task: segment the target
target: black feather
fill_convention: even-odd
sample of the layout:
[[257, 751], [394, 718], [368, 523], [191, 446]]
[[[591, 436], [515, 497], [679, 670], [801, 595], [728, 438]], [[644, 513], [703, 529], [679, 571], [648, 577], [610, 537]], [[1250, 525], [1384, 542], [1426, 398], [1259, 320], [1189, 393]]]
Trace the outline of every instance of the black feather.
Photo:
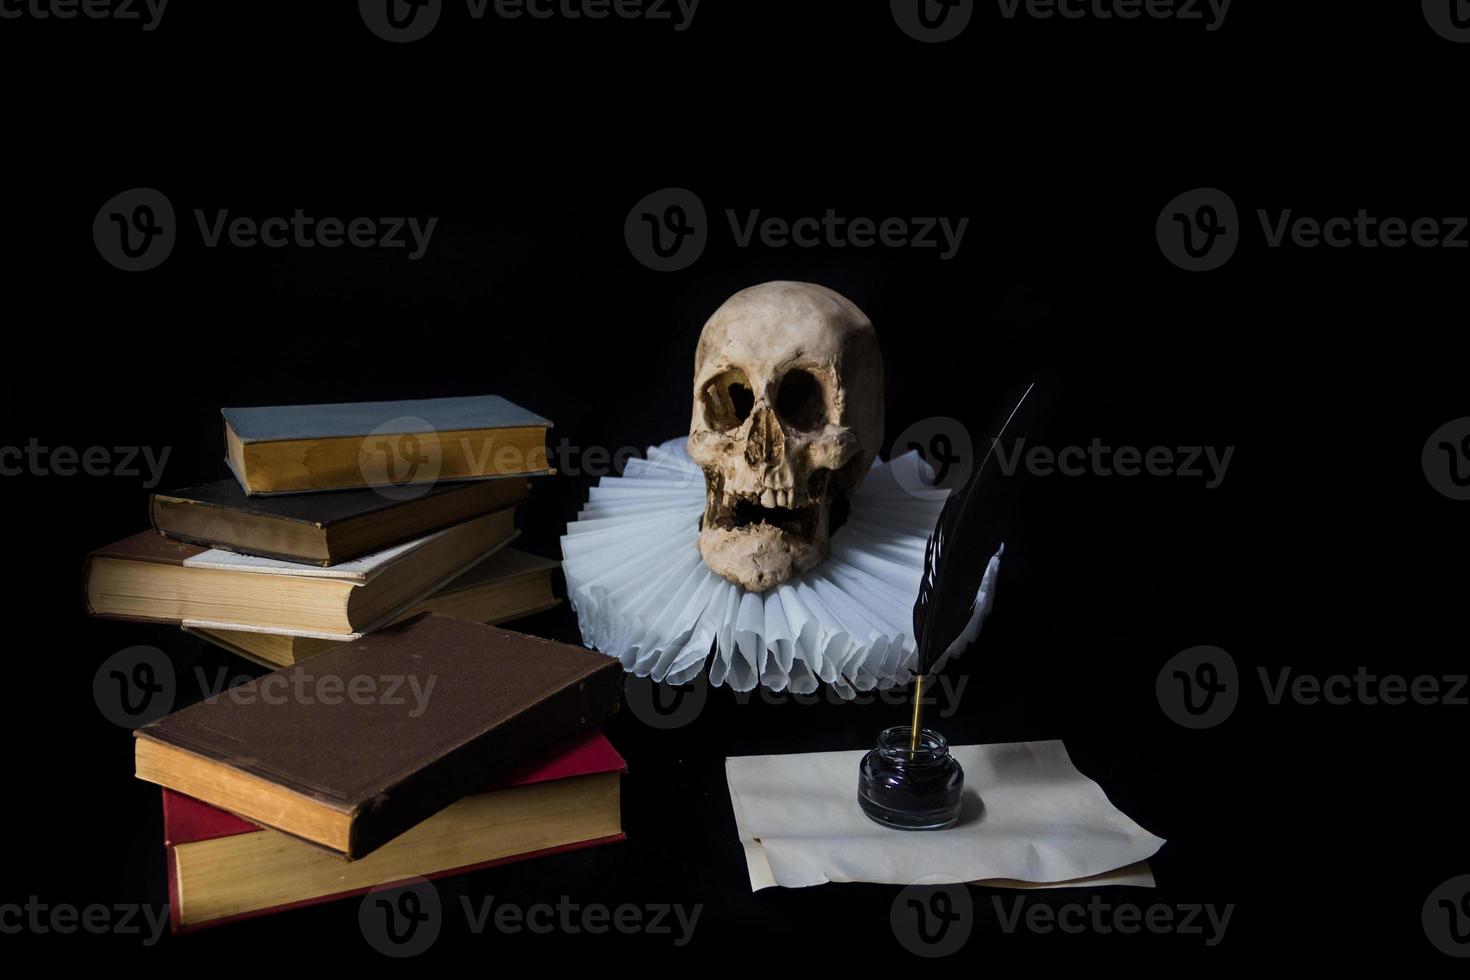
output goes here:
[[1030, 385], [996, 430], [986, 451], [965, 482], [948, 496], [926, 547], [924, 570], [913, 612], [914, 635], [917, 647], [916, 674], [928, 674], [966, 628], [975, 612], [977, 596], [991, 557], [999, 551], [1004, 539], [1001, 531], [1006, 515], [998, 512], [996, 488], [1001, 480], [1011, 479], [1015, 474], [1005, 474], [995, 457], [1003, 436], [1028, 430], [1038, 414], [1039, 399], [1031, 399], [1034, 384]]

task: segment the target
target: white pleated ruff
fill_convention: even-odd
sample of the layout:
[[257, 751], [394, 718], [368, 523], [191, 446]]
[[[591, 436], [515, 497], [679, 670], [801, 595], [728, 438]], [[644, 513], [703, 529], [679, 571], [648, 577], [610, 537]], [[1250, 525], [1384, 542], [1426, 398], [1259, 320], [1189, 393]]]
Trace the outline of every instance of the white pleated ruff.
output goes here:
[[[621, 477], [604, 477], [561, 540], [568, 591], [586, 646], [618, 658], [629, 672], [678, 686], [694, 680], [708, 658], [710, 683], [747, 693], [757, 686], [809, 695], [824, 681], [842, 697], [910, 681], [916, 658], [911, 614], [922, 574], [925, 547], [944, 501], [937, 493], [922, 495], [907, 488], [929, 487], [926, 465], [916, 452], [874, 466], [851, 499], [849, 518], [833, 537], [831, 556], [813, 569], [763, 594], [750, 592], [707, 569], [697, 548], [698, 524], [705, 505], [705, 480], [679, 438], [649, 449], [646, 459], [630, 459]], [[977, 601], [975, 616], [955, 650], [975, 638], [992, 601], [1000, 554], [990, 560]]]

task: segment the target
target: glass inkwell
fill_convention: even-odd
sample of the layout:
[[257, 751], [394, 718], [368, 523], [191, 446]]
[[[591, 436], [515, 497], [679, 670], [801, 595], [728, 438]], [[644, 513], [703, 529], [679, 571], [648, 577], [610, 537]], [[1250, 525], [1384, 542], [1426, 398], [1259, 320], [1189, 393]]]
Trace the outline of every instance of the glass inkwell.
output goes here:
[[913, 716], [910, 725], [890, 727], [879, 735], [876, 746], [862, 758], [859, 768], [859, 806], [868, 817], [878, 823], [901, 830], [941, 830], [953, 825], [960, 819], [964, 778], [963, 769], [950, 753], [948, 741], [942, 734], [922, 726], [923, 695], [926, 676], [918, 673], [915, 677]]
[[954, 825], [960, 817], [964, 776], [962, 768], [950, 753], [946, 737], [931, 729], [922, 729], [916, 741], [911, 726], [894, 726], [879, 734], [876, 747], [863, 756], [859, 769], [859, 806], [869, 818], [883, 825], [904, 830], [940, 830]]

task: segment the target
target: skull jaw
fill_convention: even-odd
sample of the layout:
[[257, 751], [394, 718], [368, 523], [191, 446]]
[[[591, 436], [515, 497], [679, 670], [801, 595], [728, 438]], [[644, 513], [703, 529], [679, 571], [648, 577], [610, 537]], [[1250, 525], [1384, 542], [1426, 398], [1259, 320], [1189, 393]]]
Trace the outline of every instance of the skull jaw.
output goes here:
[[763, 524], [732, 528], [706, 526], [700, 533], [698, 546], [706, 566], [726, 579], [752, 592], [761, 593], [779, 585], [815, 566], [828, 557], [830, 550], [825, 507], [823, 508], [817, 531], [808, 540], [777, 527]]

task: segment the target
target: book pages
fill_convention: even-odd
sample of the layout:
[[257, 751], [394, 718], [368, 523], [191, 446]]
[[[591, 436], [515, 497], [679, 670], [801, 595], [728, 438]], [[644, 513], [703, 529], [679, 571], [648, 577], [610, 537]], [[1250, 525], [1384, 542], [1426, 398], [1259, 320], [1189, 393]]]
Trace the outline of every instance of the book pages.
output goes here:
[[275, 575], [285, 575], [365, 582], [380, 570], [445, 533], [448, 529], [441, 530], [358, 558], [328, 567], [241, 554], [212, 548], [183, 562], [186, 567], [197, 567]]

